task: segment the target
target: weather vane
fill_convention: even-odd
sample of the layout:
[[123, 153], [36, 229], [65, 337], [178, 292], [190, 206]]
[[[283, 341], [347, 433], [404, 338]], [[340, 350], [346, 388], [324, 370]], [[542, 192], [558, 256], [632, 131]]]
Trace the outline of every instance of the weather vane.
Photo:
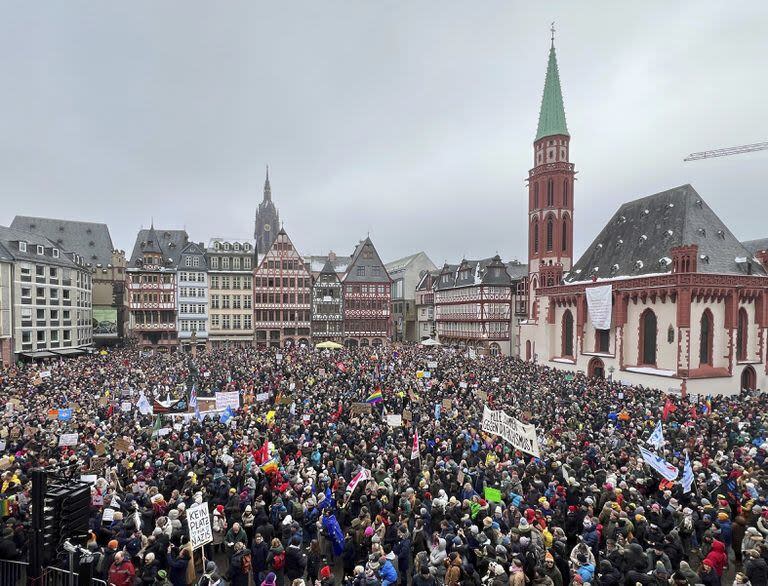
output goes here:
[[555, 23], [554, 20], [551, 24], [551, 39], [552, 47], [554, 44], [554, 38], [556, 29], [555, 28]]

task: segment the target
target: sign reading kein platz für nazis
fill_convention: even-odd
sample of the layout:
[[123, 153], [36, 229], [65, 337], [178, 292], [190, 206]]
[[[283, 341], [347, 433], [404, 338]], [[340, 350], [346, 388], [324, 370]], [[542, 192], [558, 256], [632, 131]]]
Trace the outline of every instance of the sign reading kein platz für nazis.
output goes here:
[[205, 502], [188, 509], [187, 513], [190, 541], [195, 549], [196, 548], [212, 542], [213, 537], [212, 532], [211, 522], [209, 514], [208, 503]]
[[539, 457], [540, 455], [535, 426], [530, 424], [526, 424], [500, 410], [493, 410], [485, 406], [484, 408], [481, 428], [484, 432], [500, 436], [518, 450]]

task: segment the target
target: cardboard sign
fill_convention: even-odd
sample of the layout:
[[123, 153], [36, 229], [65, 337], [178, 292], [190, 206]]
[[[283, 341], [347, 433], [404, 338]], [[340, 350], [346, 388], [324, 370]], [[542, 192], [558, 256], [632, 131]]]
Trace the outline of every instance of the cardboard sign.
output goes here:
[[59, 447], [74, 446], [78, 444], [78, 433], [71, 433], [67, 434], [63, 434], [60, 436], [58, 445]]
[[115, 513], [114, 509], [108, 508], [103, 510], [102, 522], [105, 523], [109, 522], [110, 524], [114, 519], [114, 513]]
[[443, 410], [448, 410], [452, 409], [453, 405], [453, 403], [452, 399], [443, 399], [442, 402], [442, 406]]
[[466, 382], [463, 381], [459, 383], [460, 388], [465, 389], [467, 389], [468, 385]]
[[420, 401], [420, 397], [415, 394], [412, 390], [409, 390], [408, 393], [410, 400], [415, 403], [419, 403]]
[[189, 530], [189, 535], [193, 548], [196, 548], [208, 544], [213, 540], [210, 516], [207, 501], [198, 505], [191, 507], [187, 511], [187, 519]]
[[89, 470], [92, 472], [99, 474], [104, 472], [106, 465], [107, 457], [92, 457]]
[[17, 439], [19, 438], [21, 434], [21, 430], [20, 428], [15, 426], [11, 429], [10, 434], [11, 439]]
[[488, 396], [487, 392], [479, 390], [476, 391], [477, 396], [481, 401], [486, 402], [488, 401]]
[[409, 410], [404, 410], [402, 414], [403, 420], [410, 421], [414, 420], [413, 419], [412, 412]]
[[115, 442], [115, 451], [120, 451], [127, 452], [132, 449], [132, 442], [126, 438], [120, 437]]
[[438, 365], [437, 361], [428, 361], [427, 364], [427, 368], [432, 369], [438, 368], [437, 367]]
[[372, 405], [368, 403], [360, 402], [356, 402], [351, 405], [350, 411], [352, 415], [363, 413], [371, 413], [372, 409]]
[[132, 403], [129, 401], [123, 401], [121, 404], [121, 410], [124, 412], [128, 412], [132, 410]]

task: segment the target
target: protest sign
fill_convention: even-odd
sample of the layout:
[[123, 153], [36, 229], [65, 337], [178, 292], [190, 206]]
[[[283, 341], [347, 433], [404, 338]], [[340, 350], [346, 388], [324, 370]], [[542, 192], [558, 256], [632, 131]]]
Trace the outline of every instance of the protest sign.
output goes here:
[[132, 449], [132, 442], [126, 438], [120, 437], [115, 442], [115, 451], [120, 451], [127, 452]]
[[391, 427], [398, 427], [402, 426], [402, 415], [398, 414], [388, 415], [386, 417], [387, 424]]
[[413, 419], [412, 412], [409, 410], [404, 410], [402, 414], [403, 420], [408, 421], [412, 421]]
[[463, 381], [459, 383], [460, 388], [465, 389], [467, 389], [468, 385], [466, 382]]
[[80, 480], [94, 485], [97, 479], [97, 475], [93, 474], [88, 474], [86, 475], [81, 475]]
[[498, 435], [517, 449], [523, 452], [539, 457], [540, 455], [535, 426], [530, 424], [526, 424], [500, 410], [492, 410], [484, 405], [483, 416], [481, 426], [482, 431], [492, 434]]
[[77, 445], [78, 441], [78, 433], [70, 433], [68, 434], [63, 434], [60, 436], [58, 445], [59, 447], [72, 446]]
[[172, 429], [167, 427], [165, 427], [157, 430], [157, 436], [161, 437], [167, 435], [171, 434]]
[[208, 503], [205, 502], [198, 505], [191, 507], [187, 510], [187, 518], [189, 530], [189, 538], [194, 549], [212, 542], [213, 538]]
[[501, 498], [501, 490], [490, 487], [484, 487], [484, 497], [487, 501], [496, 503], [500, 503], [502, 499]]
[[443, 399], [442, 402], [442, 409], [447, 411], [448, 410], [452, 409], [453, 405], [453, 403], [452, 399]]
[[261, 402], [268, 401], [269, 399], [269, 392], [264, 392], [266, 393], [262, 393], [256, 394], [255, 398], [257, 402]]
[[427, 368], [432, 369], [437, 368], [438, 364], [437, 361], [428, 361], [427, 364]]
[[46, 378], [51, 377], [51, 371], [49, 370], [45, 370], [47, 371], [42, 371], [39, 373], [39, 377], [42, 378]]
[[127, 412], [131, 411], [132, 407], [132, 403], [129, 401], [123, 401], [121, 404], [121, 409], [123, 412]]
[[488, 399], [488, 393], [485, 391], [480, 390], [476, 390], [477, 397], [482, 401], [482, 402], [487, 403]]
[[216, 392], [215, 394], [216, 410], [224, 410], [228, 407], [231, 407], [234, 411], [240, 408], [240, 396], [238, 391], [230, 391], [228, 392]]
[[102, 522], [105, 523], [110, 523], [114, 520], [114, 516], [115, 510], [111, 508], [107, 508], [103, 510]]
[[362, 402], [356, 402], [351, 405], [350, 411], [352, 415], [363, 413], [371, 413], [372, 405], [368, 403]]

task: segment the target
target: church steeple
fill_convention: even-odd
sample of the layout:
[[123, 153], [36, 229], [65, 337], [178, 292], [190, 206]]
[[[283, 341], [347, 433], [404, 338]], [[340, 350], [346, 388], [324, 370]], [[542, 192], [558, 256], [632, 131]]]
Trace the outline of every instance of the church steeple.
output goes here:
[[266, 169], [266, 177], [264, 185], [264, 195], [263, 199], [266, 203], [266, 201], [271, 201], [271, 188], [269, 178], [269, 168], [267, 164]]
[[536, 287], [558, 285], [564, 272], [571, 270], [573, 253], [574, 186], [575, 172], [574, 165], [570, 160], [570, 138], [566, 122], [554, 41], [554, 29], [553, 25], [547, 70], [539, 115], [537, 131], [533, 146], [533, 168], [529, 170], [528, 182], [529, 212], [529, 281], [531, 298]]
[[537, 131], [535, 141], [548, 136], [562, 135], [569, 136], [565, 115], [554, 40], [553, 34], [541, 104]]

